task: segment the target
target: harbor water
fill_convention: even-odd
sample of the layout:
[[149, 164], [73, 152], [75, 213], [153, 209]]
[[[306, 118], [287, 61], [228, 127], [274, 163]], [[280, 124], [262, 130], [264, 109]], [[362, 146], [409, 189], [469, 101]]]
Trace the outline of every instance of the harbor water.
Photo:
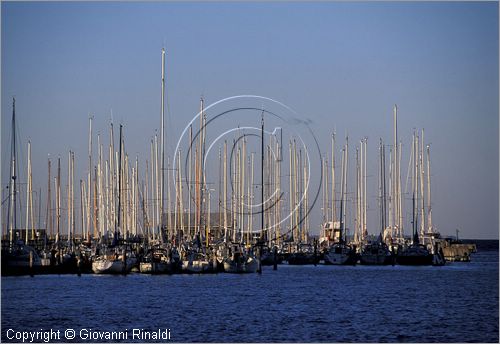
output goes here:
[[[470, 263], [450, 263], [443, 267], [421, 266], [295, 266], [279, 265], [277, 272], [266, 266], [261, 274], [162, 275], [158, 276], [135, 274], [124, 276], [98, 275], [44, 275], [16, 277], [2, 277], [2, 342], [20, 342], [7, 337], [7, 331], [37, 331], [74, 329], [77, 333], [83, 329], [87, 331], [131, 331], [138, 328], [147, 331], [169, 330], [171, 342], [499, 342], [499, 297], [498, 240], [487, 247], [479, 245]], [[72, 340], [61, 338], [60, 342], [88, 341], [78, 337]], [[149, 342], [155, 341], [134, 339], [129, 335], [126, 342], [142, 341]], [[94, 339], [89, 342], [108, 341]]]

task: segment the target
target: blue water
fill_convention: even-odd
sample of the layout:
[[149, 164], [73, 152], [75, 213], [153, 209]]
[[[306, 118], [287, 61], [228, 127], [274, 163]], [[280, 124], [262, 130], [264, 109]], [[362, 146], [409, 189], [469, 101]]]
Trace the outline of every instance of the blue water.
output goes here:
[[[2, 277], [2, 342], [9, 341], [6, 336], [6, 330], [27, 331], [76, 329], [91, 329], [95, 331], [120, 331], [141, 328], [148, 330], [170, 329], [171, 341], [186, 342], [433, 342], [499, 342], [499, 290], [498, 249], [474, 254], [472, 263], [453, 263], [443, 267], [293, 266], [279, 266], [278, 272], [266, 267], [262, 274], [236, 275], [232, 274], [152, 276], [133, 274], [126, 276], [73, 275], [22, 277]], [[127, 342], [133, 341], [129, 335]]]

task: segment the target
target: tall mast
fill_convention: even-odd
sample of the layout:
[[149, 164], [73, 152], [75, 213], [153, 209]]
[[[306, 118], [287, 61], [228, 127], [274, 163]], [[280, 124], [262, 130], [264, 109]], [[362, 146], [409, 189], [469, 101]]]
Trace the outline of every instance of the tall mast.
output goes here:
[[45, 224], [46, 234], [49, 233], [49, 237], [53, 236], [52, 235], [52, 221], [51, 200], [51, 162], [49, 157], [48, 162], [48, 175], [47, 196], [46, 213]]
[[110, 129], [109, 166], [109, 171], [110, 175], [109, 179], [110, 187], [109, 192], [108, 215], [109, 215], [107, 231], [114, 227], [116, 215], [115, 211], [116, 195], [116, 166], [115, 162], [114, 139], [114, 131], [113, 122], [111, 122]]
[[266, 236], [264, 230], [264, 214], [265, 210], [264, 199], [264, 112], [263, 110], [261, 117], [261, 230], [262, 228], [261, 240], [266, 240]]
[[218, 152], [219, 162], [219, 167], [218, 165], [219, 171], [218, 192], [218, 216], [219, 214], [218, 222], [219, 234], [220, 236], [220, 232], [222, 223], [222, 208], [221, 210], [222, 203], [221, 205], [222, 200], [221, 195], [222, 197], [222, 151], [220, 145], [219, 148]]
[[363, 178], [363, 202], [364, 200], [363, 209], [363, 234], [362, 236], [365, 241], [367, 237], [367, 139], [365, 136], [364, 143], [364, 160], [363, 167], [364, 165]]
[[323, 174], [325, 177], [323, 180], [323, 222], [328, 222], [328, 219], [327, 214], [328, 208], [327, 204], [328, 200], [327, 193], [328, 195], [328, 181], [327, 183], [328, 177], [327, 178], [328, 172], [328, 160], [324, 157], [323, 156], [322, 166], [323, 170]]
[[204, 180], [203, 165], [205, 150], [205, 125], [204, 102], [202, 97], [200, 103], [201, 108], [200, 117], [200, 124], [199, 147], [198, 175], [199, 188], [198, 205], [198, 226], [199, 234], [202, 235], [204, 229], [203, 224], [203, 202]]
[[[361, 235], [361, 227], [362, 229], [361, 220], [361, 195], [360, 191], [361, 187], [360, 182], [360, 168], [359, 151], [357, 146], [356, 148], [356, 188], [355, 192], [356, 208], [355, 224], [354, 237], [354, 242], [358, 243], [360, 239]], [[362, 150], [362, 145], [361, 148]]]
[[243, 138], [240, 162], [240, 181], [239, 185], [240, 191], [240, 221], [239, 219], [241, 235], [240, 241], [243, 242], [244, 236], [244, 227], [245, 227], [244, 223], [245, 219], [244, 209], [245, 204], [244, 200], [245, 194], [245, 174], [246, 152], [246, 147], [245, 136]]
[[161, 81], [162, 85], [161, 90], [161, 160], [162, 158], [161, 165], [161, 171], [160, 194], [160, 221], [161, 225], [162, 237], [163, 239], [164, 232], [163, 234], [164, 228], [163, 218], [164, 210], [164, 201], [163, 203], [164, 195], [164, 174], [165, 154], [164, 149], [165, 145], [164, 118], [164, 112], [165, 106], [164, 102], [165, 90], [165, 50], [166, 49], [162, 48], [162, 72]]
[[332, 198], [331, 212], [333, 227], [335, 226], [336, 217], [335, 194], [335, 132], [333, 132], [332, 135], [332, 150], [331, 171], [331, 200]]
[[431, 146], [427, 145], [427, 193], [428, 215], [427, 219], [428, 223], [428, 232], [431, 233], [433, 232], [432, 222], [432, 218], [431, 197], [431, 191], [430, 170], [430, 147]]
[[381, 234], [383, 235], [384, 231], [386, 227], [386, 189], [385, 166], [385, 148], [382, 139], [380, 139], [380, 177], [381, 183], [380, 187], [381, 197]]
[[397, 205], [398, 211], [398, 235], [401, 240], [403, 240], [404, 236], [403, 229], [403, 219], [402, 204], [401, 183], [401, 170], [402, 148], [402, 143], [401, 140], [399, 144], [397, 166], [398, 166], [397, 173], [397, 189], [398, 201]]
[[17, 169], [16, 152], [16, 145], [15, 110], [15, 98], [13, 98], [12, 126], [11, 141], [11, 155], [10, 166], [11, 173], [10, 186], [10, 196], [8, 214], [8, 221], [10, 228], [10, 246], [12, 246], [13, 240], [14, 232], [17, 228], [16, 193], [17, 193], [16, 186], [16, 173]]
[[179, 209], [180, 225], [180, 229], [184, 231], [184, 219], [183, 196], [182, 179], [181, 158], [181, 152], [179, 149], [178, 156], [178, 174], [179, 204]]
[[388, 181], [389, 185], [389, 189], [388, 212], [388, 221], [387, 225], [390, 229], [390, 232], [391, 240], [394, 239], [394, 225], [396, 221], [394, 218], [394, 210], [393, 212], [394, 204], [394, 192], [393, 188], [394, 186], [393, 182], [394, 176], [392, 150], [390, 147], [389, 156], [389, 176]]
[[89, 142], [88, 148], [89, 156], [89, 164], [87, 186], [88, 193], [87, 202], [87, 234], [88, 236], [90, 232], [91, 216], [91, 195], [92, 187], [91, 183], [92, 161], [92, 118], [93, 117], [89, 116], [89, 139], [88, 144]]
[[421, 214], [421, 234], [424, 245], [425, 243], [425, 239], [424, 235], [425, 229], [425, 213], [424, 190], [424, 166], [423, 162], [424, 148], [424, 131], [422, 128], [421, 134], [419, 158], [419, 163], [420, 185], [420, 204], [421, 210], [420, 208]]
[[71, 152], [71, 228], [73, 239], [75, 236], [75, 215], [74, 194], [74, 152]]
[[68, 179], [67, 198], [68, 196], [67, 203], [67, 216], [68, 236], [68, 246], [70, 246], [71, 238], [71, 151], [69, 151], [68, 156]]
[[[32, 207], [31, 183], [31, 143], [32, 142], [28, 141], [28, 157], [27, 178], [27, 183], [26, 190], [27, 194], [26, 205], [26, 213], [25, 234], [25, 240], [26, 244], [28, 244], [29, 236], [29, 217], [30, 211]], [[31, 218], [32, 224], [33, 222], [33, 218]], [[32, 216], [32, 211], [31, 214]]]
[[[399, 214], [398, 210], [399, 206], [398, 207], [399, 202], [398, 187], [398, 179], [399, 181], [398, 174], [398, 154], [397, 131], [397, 106], [395, 103], [393, 108], [394, 124], [394, 138], [393, 155], [394, 153], [393, 162], [393, 178], [392, 183], [393, 181], [392, 189], [393, 193], [392, 197], [393, 203], [392, 201], [392, 206], [394, 213], [394, 226], [399, 227]], [[399, 231], [399, 228], [396, 230]]]
[[418, 192], [417, 185], [417, 180], [418, 176], [417, 169], [417, 162], [418, 156], [417, 158], [418, 151], [417, 153], [418, 145], [418, 138], [414, 131], [413, 138], [413, 144], [412, 146], [413, 150], [413, 154], [412, 177], [413, 175], [412, 182], [413, 189], [412, 196], [412, 201], [413, 209], [412, 214], [413, 224], [412, 222], [413, 228], [413, 244], [419, 244], [418, 238], [417, 229], [417, 208], [416, 210], [417, 205], [416, 200], [417, 196], [416, 193]]
[[57, 230], [57, 242], [59, 242], [60, 236], [60, 226], [61, 208], [60, 210], [61, 204], [61, 193], [60, 186], [61, 174], [61, 170], [60, 157], [58, 157], [58, 171], [57, 175], [56, 192], [57, 201], [56, 202], [56, 210]]
[[84, 237], [84, 200], [83, 202], [84, 196], [83, 198], [84, 190], [84, 186], [83, 181], [84, 180], [80, 179], [80, 203], [81, 221], [81, 238], [83, 243]]
[[345, 174], [344, 183], [345, 183], [344, 188], [344, 205], [343, 214], [344, 220], [343, 218], [344, 228], [344, 242], [346, 242], [347, 236], [347, 234], [345, 230], [346, 216], [346, 212], [347, 212], [346, 208], [347, 198], [347, 183], [348, 163], [348, 136], [346, 136], [345, 155], [345, 163], [344, 167], [345, 169], [344, 176]]
[[[167, 238], [170, 239], [171, 237], [172, 225], [172, 221], [171, 200], [171, 178], [167, 178], [167, 224], [166, 228]], [[171, 169], [170, 156], [167, 156], [167, 170], [170, 171]], [[175, 157], [174, 155], [173, 162], [173, 167], [175, 167]], [[175, 177], [174, 179], [174, 184], [175, 182]]]
[[289, 210], [290, 216], [289, 214], [290, 222], [290, 230], [292, 233], [292, 235], [295, 242], [294, 228], [294, 224], [293, 221], [294, 217], [293, 198], [293, 193], [292, 172], [292, 143], [290, 139], [289, 144]]
[[118, 169], [118, 174], [117, 172], [118, 180], [118, 191], [117, 195], [118, 197], [117, 218], [117, 222], [115, 228], [115, 237], [121, 226], [121, 202], [122, 180], [122, 126], [120, 123], [119, 142], [119, 148]]
[[[276, 143], [278, 154], [276, 169], [277, 192], [276, 195], [276, 222], [275, 220], [276, 228], [276, 245], [279, 247], [281, 240], [280, 241], [281, 235], [281, 173], [282, 151], [282, 146], [281, 135], [280, 137], [280, 141]], [[253, 191], [252, 196], [253, 198]], [[253, 172], [253, 166], [252, 169]], [[253, 180], [252, 183], [253, 186]]]
[[248, 226], [249, 230], [248, 232], [247, 243], [249, 244], [251, 241], [251, 236], [253, 224], [253, 199], [254, 193], [253, 195], [254, 175], [254, 152], [251, 153], [250, 169], [251, 177], [249, 185], [249, 206], [248, 204], [249, 210], [249, 222]]
[[158, 232], [160, 240], [162, 240], [163, 236], [161, 231], [162, 231], [162, 224], [160, 216], [161, 210], [161, 197], [160, 192], [159, 181], [160, 179], [158, 169], [159, 171], [158, 160], [158, 141], [157, 134], [155, 134], [154, 142], [155, 152], [154, 151], [155, 157], [155, 193], [156, 197], [155, 198], [157, 203], [155, 209], [156, 225], [159, 229], [158, 228]]
[[[191, 208], [192, 200], [192, 184], [191, 186], [192, 180], [192, 152], [193, 142], [192, 129], [192, 125], [190, 125], [189, 132], [189, 137], [190, 147], [188, 150], [188, 179], [187, 183], [188, 193], [188, 215], [187, 219], [188, 223], [187, 232], [189, 237], [192, 239], [191, 232], [191, 218], [192, 206]], [[225, 228], [227, 228], [227, 224], [225, 221]]]
[[224, 189], [223, 193], [224, 197], [223, 200], [224, 204], [223, 209], [224, 215], [223, 213], [224, 219], [224, 242], [226, 242], [227, 238], [227, 230], [228, 226], [227, 215], [227, 141], [224, 141], [224, 150], [223, 171], [224, 176], [223, 185], [223, 189]]
[[344, 182], [345, 176], [345, 146], [342, 150], [341, 163], [341, 188], [340, 209], [340, 217], [339, 215], [340, 224], [339, 243], [343, 243], [344, 220], [343, 214], [344, 209], [344, 200], [345, 186]]
[[296, 147], [296, 142], [294, 138], [293, 143], [293, 179], [294, 191], [293, 195], [294, 203], [293, 202], [294, 210], [293, 214], [295, 218], [294, 220], [295, 226], [294, 242], [299, 244], [300, 240], [299, 232], [300, 230], [299, 214], [298, 203], [298, 195], [299, 191], [298, 186], [298, 159]]

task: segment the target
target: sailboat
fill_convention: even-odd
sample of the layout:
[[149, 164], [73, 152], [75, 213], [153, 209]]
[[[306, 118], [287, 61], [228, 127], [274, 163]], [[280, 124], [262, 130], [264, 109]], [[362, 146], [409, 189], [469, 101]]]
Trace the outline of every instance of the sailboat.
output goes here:
[[137, 263], [137, 259], [133, 253], [126, 249], [123, 249], [121, 253], [119, 248], [116, 248], [110, 252], [108, 250], [107, 254], [98, 256], [93, 260], [92, 265], [92, 271], [96, 274], [125, 274], [131, 271], [136, 264]]
[[[13, 98], [12, 129], [11, 158], [10, 163], [9, 198], [7, 218], [7, 223], [9, 227], [9, 244], [8, 248], [2, 248], [1, 261], [2, 271], [2, 275], [15, 274], [23, 274], [32, 273], [41, 266], [41, 259], [33, 248], [27, 245], [18, 237], [19, 233], [17, 230], [17, 204], [16, 200], [17, 196], [17, 185], [16, 181], [17, 177], [16, 135], [15, 130], [16, 126], [15, 119], [15, 98]], [[27, 222], [26, 224], [26, 236], [28, 236]]]
[[345, 146], [342, 150], [342, 167], [341, 190], [340, 213], [340, 232], [339, 241], [327, 248], [323, 254], [325, 264], [330, 265], [341, 265], [356, 264], [358, 259], [355, 248], [347, 244], [345, 238], [345, 201], [347, 182], [347, 164], [348, 148], [347, 141]]
[[251, 251], [246, 251], [241, 245], [237, 244], [229, 248], [229, 256], [223, 260], [224, 272], [231, 273], [256, 273], [259, 266], [259, 263]]
[[134, 253], [126, 246], [122, 248], [118, 247], [119, 239], [119, 231], [121, 224], [121, 202], [122, 180], [122, 168], [121, 164], [122, 156], [122, 125], [120, 125], [120, 142], [118, 166], [118, 197], [117, 218], [117, 222], [114, 233], [113, 241], [111, 246], [104, 249], [104, 254], [94, 257], [92, 264], [92, 271], [97, 274], [115, 274], [128, 273], [137, 263], [137, 259]]
[[383, 240], [383, 233], [386, 226], [386, 199], [385, 176], [385, 149], [381, 138], [379, 147], [380, 157], [379, 182], [380, 215], [381, 225], [381, 231], [377, 241], [368, 244], [363, 247], [360, 257], [360, 263], [364, 265], [381, 265], [393, 263], [393, 257], [387, 245]]
[[146, 254], [142, 260], [139, 265], [139, 270], [141, 273], [152, 274], [161, 274], [168, 273], [172, 272], [172, 266], [169, 252], [162, 247], [158, 246], [159, 247], [152, 247]]
[[191, 247], [181, 248], [182, 252], [181, 269], [183, 273], [201, 273], [212, 272], [216, 270], [216, 264], [204, 250], [202, 247], [201, 239], [199, 234], [197, 234], [193, 243]]
[[214, 270], [211, 262], [206, 254], [202, 252], [198, 251], [192, 251], [182, 260], [182, 264], [181, 266], [182, 272], [187, 273], [200, 273], [211, 272]]
[[413, 189], [412, 196], [412, 222], [413, 236], [411, 245], [406, 247], [400, 252], [398, 252], [397, 259], [398, 264], [405, 265], [431, 265], [433, 262], [433, 256], [426, 246], [420, 243], [417, 227], [417, 205], [416, 200], [418, 196], [418, 179], [419, 175], [418, 170], [418, 137], [414, 132], [412, 150], [413, 159], [412, 184]]

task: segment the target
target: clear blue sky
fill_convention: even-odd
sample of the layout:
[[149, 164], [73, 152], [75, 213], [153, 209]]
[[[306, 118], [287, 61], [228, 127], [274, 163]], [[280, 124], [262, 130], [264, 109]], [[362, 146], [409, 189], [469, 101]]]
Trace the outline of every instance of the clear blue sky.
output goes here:
[[[115, 121], [124, 123], [129, 154], [149, 154], [149, 139], [159, 125], [160, 91], [160, 50], [163, 45], [167, 48], [168, 142], [170, 150], [187, 121], [197, 112], [201, 94], [209, 103], [236, 94], [257, 94], [277, 99], [309, 118], [322, 147], [329, 147], [330, 132], [335, 128], [340, 137], [347, 131], [354, 142], [368, 135], [369, 223], [377, 224], [376, 177], [378, 137], [392, 141], [392, 106], [396, 102], [400, 109], [400, 134], [405, 146], [403, 156], [404, 180], [413, 128], [425, 128], [425, 140], [431, 144], [433, 199], [433, 219], [436, 227], [445, 235], [453, 234], [457, 226], [465, 238], [498, 238], [499, 144], [498, 2], [382, 3], [106, 3], [18, 3], [2, 2], [1, 64], [2, 72], [2, 189], [8, 180], [11, 98], [15, 94], [25, 167], [27, 138], [32, 140], [34, 180], [35, 189], [46, 188], [46, 154], [54, 158], [61, 154], [65, 168], [68, 149], [76, 151], [77, 169], [83, 176], [86, 171], [88, 113], [95, 114], [95, 126], [103, 135], [106, 143], [111, 108]], [[319, 219], [310, 221], [317, 232]]]

